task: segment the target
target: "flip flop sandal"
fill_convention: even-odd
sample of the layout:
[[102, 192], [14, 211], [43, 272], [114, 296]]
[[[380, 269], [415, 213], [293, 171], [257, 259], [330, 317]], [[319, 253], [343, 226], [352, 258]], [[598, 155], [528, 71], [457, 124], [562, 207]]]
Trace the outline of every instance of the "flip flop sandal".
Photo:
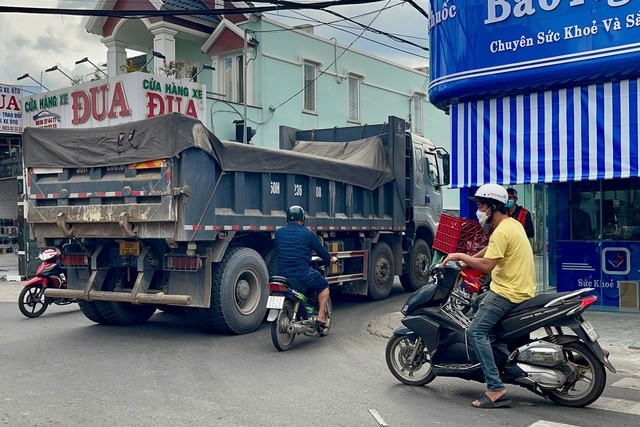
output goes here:
[[479, 401], [479, 405], [475, 405], [472, 403], [472, 407], [480, 409], [491, 409], [512, 406], [512, 401], [505, 397], [498, 398], [496, 401], [492, 401], [487, 394], [483, 394]]

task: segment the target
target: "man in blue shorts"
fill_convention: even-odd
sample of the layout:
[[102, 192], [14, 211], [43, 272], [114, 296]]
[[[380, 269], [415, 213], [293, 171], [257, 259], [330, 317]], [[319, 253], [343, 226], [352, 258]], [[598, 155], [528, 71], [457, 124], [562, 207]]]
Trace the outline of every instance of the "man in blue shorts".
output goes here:
[[298, 289], [306, 293], [307, 290], [318, 293], [319, 314], [316, 321], [321, 324], [327, 323], [325, 316], [329, 294], [329, 285], [325, 277], [316, 270], [311, 267], [312, 249], [327, 265], [338, 261], [337, 257], [333, 256], [324, 248], [316, 234], [304, 226], [305, 218], [305, 212], [301, 206], [290, 206], [287, 211], [287, 226], [278, 229], [275, 234], [275, 245], [277, 253], [278, 274], [289, 279], [296, 279], [304, 285], [305, 289]]

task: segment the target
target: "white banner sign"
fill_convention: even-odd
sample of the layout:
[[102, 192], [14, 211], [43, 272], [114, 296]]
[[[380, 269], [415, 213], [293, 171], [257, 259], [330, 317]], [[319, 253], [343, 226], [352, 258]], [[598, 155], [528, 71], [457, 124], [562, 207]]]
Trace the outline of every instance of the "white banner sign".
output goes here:
[[8, 86], [0, 84], [0, 133], [22, 133], [22, 119], [21, 104], [20, 100], [22, 91], [20, 87]]
[[153, 74], [136, 72], [94, 81], [66, 88], [22, 98], [23, 123], [24, 127], [56, 128], [87, 128], [107, 126], [150, 118], [174, 112], [181, 113], [205, 122], [206, 106], [206, 86], [199, 84]]

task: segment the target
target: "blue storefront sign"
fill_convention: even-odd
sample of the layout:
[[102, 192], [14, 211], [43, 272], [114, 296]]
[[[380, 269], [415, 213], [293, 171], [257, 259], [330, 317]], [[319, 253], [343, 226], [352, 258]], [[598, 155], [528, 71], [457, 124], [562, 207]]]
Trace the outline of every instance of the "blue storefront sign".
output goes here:
[[430, 75], [429, 98], [435, 104], [508, 94], [529, 92], [574, 84], [581, 84], [619, 77], [627, 77], [638, 72], [628, 65], [640, 57], [640, 8], [637, 2], [624, 0], [430, 0]]
[[593, 294], [598, 296], [598, 304], [604, 309], [611, 309], [616, 310], [623, 309], [638, 310], [640, 303], [639, 299], [640, 277], [640, 242], [609, 241], [603, 242], [585, 242], [561, 241], [556, 244], [557, 251], [556, 266], [560, 278], [557, 285], [558, 292], [587, 288], [593, 288]]

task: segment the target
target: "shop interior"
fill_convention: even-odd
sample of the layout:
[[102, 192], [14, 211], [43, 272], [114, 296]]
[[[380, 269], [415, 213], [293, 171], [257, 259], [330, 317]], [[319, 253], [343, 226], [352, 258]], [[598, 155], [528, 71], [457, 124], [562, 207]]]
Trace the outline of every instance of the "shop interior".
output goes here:
[[19, 135], [0, 135], [0, 278], [10, 279], [19, 275], [18, 270], [19, 260], [18, 256], [21, 234], [20, 220], [18, 212], [18, 198], [19, 194], [18, 177], [22, 177], [21, 148]]

